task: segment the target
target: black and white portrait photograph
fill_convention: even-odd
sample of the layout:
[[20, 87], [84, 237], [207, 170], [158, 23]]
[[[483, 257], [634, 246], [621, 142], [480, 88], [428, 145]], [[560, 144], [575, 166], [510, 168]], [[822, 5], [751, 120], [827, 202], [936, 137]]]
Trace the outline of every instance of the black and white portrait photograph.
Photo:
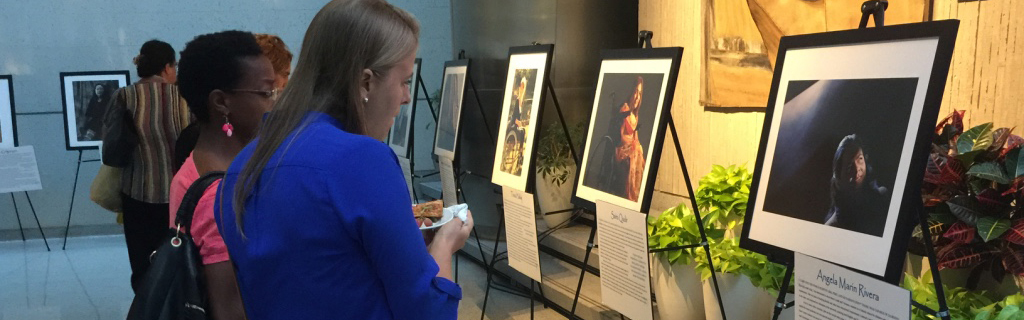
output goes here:
[[67, 148], [72, 149], [86, 149], [97, 148], [102, 141], [103, 120], [114, 93], [118, 89], [127, 85], [129, 76], [127, 71], [112, 71], [110, 72], [60, 73], [64, 99], [65, 126], [67, 137]]
[[434, 152], [438, 155], [454, 160], [457, 147], [461, 112], [466, 83], [466, 77], [468, 70], [468, 61], [464, 60], [446, 62], [440, 102], [440, 109], [438, 117], [439, 124], [436, 131]]
[[899, 282], [910, 234], [918, 221], [909, 217], [920, 204], [922, 180], [951, 59], [958, 21], [940, 21], [875, 28], [850, 30], [782, 37], [765, 117], [740, 246], [786, 263], [796, 252], [867, 273], [891, 283]]
[[[664, 135], [660, 134], [665, 125], [672, 100], [666, 94], [675, 90], [674, 83], [681, 48], [662, 48], [658, 49], [624, 50], [611, 51], [621, 54], [613, 59], [603, 58], [582, 161], [581, 178], [577, 179], [576, 197], [592, 202], [600, 200], [635, 211], [642, 211], [649, 204], [653, 181]], [[659, 50], [655, 54], [643, 50]]]
[[11, 75], [0, 75], [0, 148], [12, 148], [16, 146], [17, 142], [15, 128], [15, 111], [13, 89], [13, 80]]

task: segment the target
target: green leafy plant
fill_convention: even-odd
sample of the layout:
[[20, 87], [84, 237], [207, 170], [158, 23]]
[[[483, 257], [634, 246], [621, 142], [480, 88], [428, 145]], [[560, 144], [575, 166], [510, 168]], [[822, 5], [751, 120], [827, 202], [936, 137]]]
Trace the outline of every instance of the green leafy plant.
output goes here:
[[[682, 204], [667, 210], [656, 218], [649, 216], [647, 224], [648, 244], [650, 249], [661, 249], [678, 247], [701, 243], [700, 231], [697, 226], [696, 217], [689, 208]], [[667, 258], [670, 264], [692, 264], [695, 250], [691, 248], [658, 252], [658, 254]], [[716, 229], [705, 229], [706, 236], [720, 238], [724, 236], [724, 230]]]
[[[983, 308], [992, 304], [992, 300], [985, 296], [983, 292], [972, 291], [959, 287], [952, 287], [943, 286], [947, 304], [952, 319], [974, 319], [974, 313], [972, 310]], [[934, 310], [938, 310], [938, 300], [934, 285], [932, 281], [931, 270], [924, 272], [921, 278], [917, 278], [907, 273], [903, 280], [902, 287], [910, 291], [913, 299], [918, 302]], [[914, 308], [912, 312], [912, 318], [915, 320], [935, 320], [940, 318], [933, 315], [929, 314], [922, 310]]]
[[[695, 270], [702, 280], [708, 280], [714, 272], [746, 275], [755, 286], [777, 294], [780, 289], [785, 272], [785, 267], [768, 261], [765, 256], [740, 248], [738, 238], [725, 238], [726, 230], [741, 224], [752, 179], [747, 169], [735, 165], [727, 167], [715, 165], [711, 173], [701, 179], [696, 194], [697, 206], [707, 215], [702, 216], [714, 267], [712, 271], [704, 247], [681, 250], [673, 250], [662, 253], [668, 258], [670, 263], [694, 263]], [[653, 249], [666, 248], [700, 243], [701, 239], [696, 217], [690, 209], [682, 204], [668, 210], [655, 219], [651, 218], [648, 223], [649, 247]]]
[[972, 309], [973, 317], [974, 320], [1024, 320], [1024, 311], [1021, 310], [1024, 308], [1024, 295], [1018, 294], [1017, 294], [1006, 297], [1001, 301], [979, 309]]
[[[570, 172], [569, 168], [575, 164], [563, 129], [560, 123], [554, 123], [547, 126], [543, 133], [537, 147], [537, 156], [536, 160], [538, 172], [542, 178], [554, 183], [558, 187], [568, 181]], [[578, 150], [582, 147], [583, 131], [583, 122], [578, 122], [573, 125], [569, 126], [569, 132], [573, 142], [573, 146]]]
[[[743, 249], [739, 247], [739, 240], [735, 238], [709, 240], [709, 247], [716, 272], [746, 275], [754, 286], [765, 290], [773, 295], [777, 295], [782, 286], [782, 282], [786, 271], [785, 266], [768, 261], [767, 257], [758, 253]], [[710, 278], [712, 271], [708, 263], [706, 254], [702, 246], [694, 250], [695, 270], [700, 276], [702, 281]], [[792, 291], [792, 281], [786, 290]]]
[[727, 168], [720, 165], [714, 165], [712, 171], [701, 179], [695, 195], [702, 217], [711, 225], [718, 225], [723, 226], [727, 229], [732, 229], [740, 223], [746, 211], [752, 180], [752, 174], [748, 172], [745, 166], [731, 165]]
[[[990, 122], [964, 130], [963, 119], [964, 111], [954, 111], [936, 126], [936, 136], [926, 169], [922, 193], [925, 209], [929, 216], [929, 229], [941, 269], [972, 269], [966, 287], [974, 290], [983, 274], [991, 274], [996, 281], [1002, 281], [1007, 273], [1019, 280], [1024, 276], [1024, 153], [1022, 149], [1024, 138], [1013, 134], [1011, 128], [996, 128]], [[923, 233], [918, 229], [914, 234], [920, 241]], [[923, 255], [919, 249], [913, 253]]]

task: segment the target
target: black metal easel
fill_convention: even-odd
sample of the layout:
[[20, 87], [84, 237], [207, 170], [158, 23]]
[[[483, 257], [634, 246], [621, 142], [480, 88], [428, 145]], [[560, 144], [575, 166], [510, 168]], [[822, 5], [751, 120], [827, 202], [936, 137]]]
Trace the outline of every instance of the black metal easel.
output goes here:
[[[43, 231], [33, 204], [29, 195], [27, 191], [23, 191], [27, 200], [37, 225], [37, 227], [46, 246], [47, 251], [51, 251], [46, 237]], [[15, 212], [19, 227], [20, 234], [23, 242], [27, 240], [26, 239], [18, 208], [17, 202], [13, 192], [10, 193]]]
[[[668, 131], [673, 136], [675, 150], [679, 159], [685, 182], [691, 203], [691, 208], [695, 215], [701, 237], [701, 242], [699, 243], [681, 246], [649, 250], [648, 253], [664, 252], [669, 251], [690, 249], [699, 247], [703, 247], [708, 259], [709, 268], [714, 271], [714, 266], [710, 248], [702, 218], [696, 200], [687, 166], [682, 151], [679, 138], [672, 115], [667, 118], [668, 124]], [[575, 310], [577, 306], [584, 277], [587, 271], [585, 270], [592, 250], [595, 246], [593, 242], [596, 235], [596, 224], [591, 230], [583, 263], [584, 268], [581, 272], [577, 287], [576, 294], [573, 301], [572, 314], [575, 314]], [[721, 314], [723, 320], [727, 320], [727, 317], [718, 282], [716, 273], [712, 271], [712, 280]], [[652, 41], [653, 35], [652, 31], [643, 30], [639, 32], [638, 41], [638, 46], [642, 48], [653, 48]]]
[[91, 162], [97, 162], [101, 159], [94, 159], [82, 160], [83, 156], [84, 150], [78, 150], [79, 153], [78, 158], [76, 171], [71, 197], [71, 202], [69, 206], [69, 210], [64, 236], [64, 242], [61, 250], [66, 250], [67, 241], [70, 227], [71, 218], [73, 210], [75, 197], [77, 189], [77, 184], [79, 179], [80, 171], [82, 163]]
[[415, 138], [414, 129], [416, 112], [417, 110], [416, 105], [419, 100], [418, 95], [420, 88], [426, 97], [424, 100], [426, 100], [436, 127], [437, 123], [437, 116], [434, 112], [434, 109], [420, 72], [417, 69], [415, 82], [412, 87], [416, 88], [413, 94], [411, 105], [412, 109], [409, 115], [413, 118], [410, 122], [408, 139], [406, 156], [409, 161], [409, 172], [412, 182], [411, 188], [414, 201], [419, 202], [420, 198], [416, 188], [415, 179], [425, 177], [430, 175], [422, 176], [416, 175], [415, 156]]
[[[910, 209], [918, 219], [922, 234], [926, 254], [931, 270], [935, 271], [939, 270], [937, 259], [927, 220], [927, 215], [922, 208], [923, 204], [917, 200]], [[870, 0], [864, 2], [861, 7], [862, 16], [859, 25], [859, 29], [866, 29], [868, 21], [872, 16], [876, 27], [884, 27], [884, 15], [888, 5], [888, 0]], [[950, 320], [950, 312], [948, 307], [940, 274], [934, 271], [932, 275], [938, 302], [939, 310], [934, 310], [916, 301], [911, 299], [912, 306], [945, 320]], [[789, 284], [792, 280], [793, 268], [793, 261], [783, 263], [787, 269], [774, 307], [772, 320], [777, 320], [782, 310], [795, 306], [795, 301], [785, 302]]]

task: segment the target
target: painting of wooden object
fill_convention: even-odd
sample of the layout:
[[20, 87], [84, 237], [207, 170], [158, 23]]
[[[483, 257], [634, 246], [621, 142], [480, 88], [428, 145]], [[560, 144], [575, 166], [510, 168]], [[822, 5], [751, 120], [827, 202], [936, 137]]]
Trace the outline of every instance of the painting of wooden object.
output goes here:
[[[704, 0], [704, 40], [702, 90], [701, 104], [710, 107], [765, 107], [779, 43], [782, 36], [823, 32], [857, 28], [861, 16], [860, 7], [864, 0]], [[932, 0], [902, 0], [890, 2], [885, 21], [889, 25], [928, 21]]]
[[702, 105], [716, 107], [765, 107], [770, 89], [773, 74], [768, 51], [757, 26], [751, 16], [746, 2], [737, 0], [706, 0], [704, 24], [704, 46], [702, 69], [704, 73], [702, 81]]

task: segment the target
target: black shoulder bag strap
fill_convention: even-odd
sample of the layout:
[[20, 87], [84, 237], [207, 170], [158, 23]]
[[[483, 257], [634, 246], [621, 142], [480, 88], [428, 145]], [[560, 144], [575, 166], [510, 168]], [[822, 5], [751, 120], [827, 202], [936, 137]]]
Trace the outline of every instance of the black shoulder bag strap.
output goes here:
[[195, 209], [199, 201], [202, 197], [204, 193], [212, 183], [224, 176], [224, 171], [213, 171], [206, 174], [193, 182], [184, 195], [176, 215], [175, 224], [178, 229], [178, 235], [183, 230], [191, 236], [190, 229]]

